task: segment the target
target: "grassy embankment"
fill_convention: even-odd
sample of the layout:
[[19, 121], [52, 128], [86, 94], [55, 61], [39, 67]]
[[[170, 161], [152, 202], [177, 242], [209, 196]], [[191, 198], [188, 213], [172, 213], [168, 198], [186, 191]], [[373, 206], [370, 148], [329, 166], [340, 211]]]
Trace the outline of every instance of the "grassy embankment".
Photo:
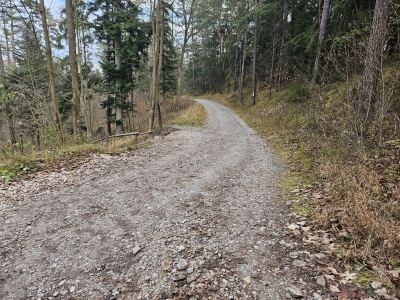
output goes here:
[[[19, 149], [2, 149], [0, 155], [1, 159], [0, 168], [0, 181], [6, 182], [22, 178], [27, 179], [35, 176], [35, 173], [40, 170], [55, 170], [73, 168], [82, 162], [88, 160], [91, 153], [106, 153], [110, 154], [130, 151], [148, 146], [146, 134], [137, 139], [133, 136], [115, 139], [110, 139], [108, 145], [104, 145], [102, 142], [94, 143], [75, 143], [71, 141], [67, 146], [60, 148], [53, 146], [49, 149], [37, 150], [28, 146], [21, 151]], [[190, 126], [201, 126], [206, 118], [206, 113], [204, 107], [197, 103], [184, 97], [178, 99], [170, 100], [163, 113], [163, 118], [165, 121], [165, 126], [176, 124]], [[148, 119], [143, 118], [141, 129], [146, 127]]]
[[[295, 212], [309, 216], [315, 223], [315, 227], [323, 229], [335, 235], [341, 247], [336, 254], [343, 260], [357, 260], [373, 273], [372, 267], [382, 263], [389, 268], [400, 270], [400, 165], [399, 161], [400, 141], [395, 122], [388, 117], [375, 123], [375, 135], [370, 135], [360, 141], [353, 129], [355, 101], [348, 97], [348, 85], [344, 84], [326, 85], [310, 90], [307, 84], [298, 82], [289, 84], [281, 92], [271, 92], [266, 89], [259, 91], [257, 105], [250, 107], [251, 92], [246, 91], [244, 106], [239, 103], [237, 95], [206, 95], [205, 97], [215, 99], [236, 111], [246, 122], [272, 145], [281, 156], [288, 167], [282, 181], [282, 187], [293, 197]], [[360, 147], [362, 141], [366, 147]], [[378, 131], [380, 139], [376, 136]]]

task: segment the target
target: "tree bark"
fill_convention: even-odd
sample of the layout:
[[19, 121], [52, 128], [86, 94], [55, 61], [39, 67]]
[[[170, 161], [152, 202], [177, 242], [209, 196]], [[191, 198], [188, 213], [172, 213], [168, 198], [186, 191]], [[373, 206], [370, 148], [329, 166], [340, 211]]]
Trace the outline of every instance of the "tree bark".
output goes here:
[[[253, 61], [252, 80], [252, 101], [251, 103], [253, 107], [256, 103], [257, 91], [257, 78], [256, 74], [257, 54], [257, 39], [258, 31], [257, 33], [258, 17], [258, 12], [256, 12], [255, 23], [254, 37], [253, 46]], [[260, 8], [259, 7], [259, 0], [255, 0], [256, 4], [256, 9]]]
[[[158, 0], [157, 5], [157, 17], [155, 21], [156, 22], [155, 29], [155, 35], [153, 38], [153, 68], [152, 73], [151, 96], [151, 102], [149, 124], [149, 131], [152, 131], [154, 123], [156, 109], [159, 110], [158, 104], [159, 86], [159, 77], [158, 75], [160, 58], [160, 54], [162, 50], [161, 47], [161, 29], [163, 25], [163, 18], [161, 21], [161, 10], [163, 10], [162, 1]], [[162, 61], [161, 66], [162, 68]]]
[[0, 74], [1, 76], [5, 76], [5, 68], [3, 58], [2, 49], [0, 44]]
[[[121, 71], [122, 67], [121, 46], [121, 31], [117, 28], [117, 32], [114, 41], [114, 46], [115, 68], [116, 73], [115, 80], [115, 113], [116, 131], [116, 135], [119, 135], [123, 133], [122, 106], [122, 96], [121, 92], [122, 84]], [[121, 9], [120, 8], [116, 4], [113, 9], [117, 12]], [[116, 17], [115, 23], [119, 26], [119, 21]]]
[[183, 65], [186, 52], [187, 45], [189, 41], [193, 34], [193, 26], [192, 28], [193, 20], [193, 16], [196, 3], [196, 0], [190, 1], [189, 15], [187, 12], [186, 0], [180, 0], [182, 7], [182, 15], [184, 31], [184, 35], [182, 44], [178, 66], [178, 89], [177, 87], [178, 96], [182, 95], [183, 70]]
[[[11, 104], [7, 101], [6, 100], [5, 107], [5, 111], [7, 118], [10, 135], [11, 143], [13, 145], [15, 145], [17, 142], [14, 124], [14, 120], [10, 105]], [[0, 80], [1, 78], [2, 77], [6, 75], [5, 70], [1, 45], [0, 46]]]
[[160, 19], [159, 24], [161, 28], [160, 29], [160, 41], [158, 65], [157, 77], [156, 94], [157, 115], [158, 123], [158, 128], [162, 130], [162, 119], [160, 105], [160, 99], [161, 95], [160, 94], [159, 87], [161, 82], [162, 70], [164, 54], [164, 4], [162, 0], [161, 2], [161, 6], [159, 7], [160, 13]]
[[116, 135], [122, 134], [122, 113], [121, 100], [122, 102], [121, 95], [121, 74], [120, 74], [122, 66], [122, 58], [120, 52], [121, 51], [120, 47], [120, 37], [116, 37], [114, 41], [115, 53], [115, 57], [116, 79], [116, 91], [115, 95], [116, 123]]
[[362, 83], [358, 106], [358, 116], [360, 122], [364, 122], [368, 119], [370, 110], [373, 109], [376, 98], [376, 90], [381, 59], [383, 52], [383, 47], [386, 30], [386, 26], [388, 14], [389, 0], [377, 0], [374, 12], [374, 15], [367, 48]]
[[69, 55], [72, 86], [73, 95], [72, 99], [73, 115], [73, 126], [74, 138], [76, 139], [79, 133], [80, 129], [80, 105], [79, 84], [78, 65], [77, 67], [76, 49], [75, 26], [74, 15], [73, 0], [66, 0], [66, 14], [67, 18], [68, 38]]
[[[273, 31], [272, 50], [271, 62], [270, 75], [270, 96], [272, 92], [272, 87], [274, 82], [275, 64], [276, 55], [277, 49], [276, 50], [278, 42], [277, 41], [277, 32], [276, 28], [277, 23], [276, 21], [277, 15], [275, 12], [274, 16], [273, 27]], [[277, 6], [277, 1], [275, 0], [274, 3], [274, 7], [276, 10]]]
[[287, 19], [288, 15], [288, 0], [284, 1], [283, 13], [281, 21], [281, 26], [280, 30], [281, 34], [281, 39], [279, 56], [278, 65], [278, 75], [276, 79], [276, 91], [280, 91], [281, 90], [282, 80], [284, 69], [283, 64], [284, 66], [284, 62], [285, 40], [285, 30], [284, 25]]
[[10, 52], [9, 39], [6, 27], [6, 22], [3, 18], [3, 30], [6, 44], [7, 62], [7, 66], [9, 70], [11, 67], [11, 59]]
[[47, 25], [46, 12], [44, 4], [44, 0], [40, 0], [39, 7], [42, 23], [45, 41], [47, 64], [49, 79], [51, 87], [51, 96], [54, 109], [55, 117], [61, 136], [61, 144], [65, 146], [65, 139], [63, 126], [59, 110], [56, 90], [56, 86], [54, 72], [52, 54], [51, 46], [48, 27]]
[[320, 25], [318, 44], [315, 61], [313, 70], [312, 85], [315, 85], [317, 76], [319, 72], [320, 67], [321, 47], [326, 35], [326, 28], [328, 23], [330, 7], [330, 0], [324, 0], [324, 4], [323, 9]]
[[245, 65], [247, 46], [247, 36], [249, 28], [249, 24], [246, 24], [246, 28], [245, 28], [243, 45], [242, 56], [242, 61], [240, 73], [239, 90], [239, 100], [242, 105], [243, 105], [243, 91], [244, 85], [245, 69]]

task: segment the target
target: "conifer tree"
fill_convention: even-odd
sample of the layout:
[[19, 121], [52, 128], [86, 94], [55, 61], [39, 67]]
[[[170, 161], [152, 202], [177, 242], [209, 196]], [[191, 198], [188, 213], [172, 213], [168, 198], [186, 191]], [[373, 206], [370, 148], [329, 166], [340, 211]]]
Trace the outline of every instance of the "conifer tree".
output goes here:
[[[107, 109], [107, 124], [116, 123], [116, 134], [122, 133], [123, 129], [123, 116], [131, 107], [131, 102], [127, 101], [128, 93], [136, 87], [134, 75], [134, 71], [139, 65], [143, 55], [146, 55], [149, 42], [149, 37], [150, 31], [149, 24], [139, 19], [140, 11], [138, 6], [131, 1], [117, 0], [119, 1], [101, 0], [96, 0], [91, 7], [91, 11], [96, 14], [95, 27], [96, 34], [99, 40], [103, 45], [103, 57], [101, 63], [104, 76], [104, 91], [107, 95], [107, 99], [103, 103], [103, 107]], [[110, 132], [110, 125], [107, 126]]]

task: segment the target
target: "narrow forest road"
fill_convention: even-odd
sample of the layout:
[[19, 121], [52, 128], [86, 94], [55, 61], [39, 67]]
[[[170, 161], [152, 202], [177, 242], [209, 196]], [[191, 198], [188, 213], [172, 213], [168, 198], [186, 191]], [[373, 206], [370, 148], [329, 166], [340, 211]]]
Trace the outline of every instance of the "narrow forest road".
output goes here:
[[311, 269], [310, 253], [297, 252], [297, 267], [288, 253], [294, 248], [289, 231], [284, 224], [284, 218], [288, 213], [279, 202], [278, 177], [281, 172], [277, 158], [257, 135], [232, 111], [213, 101], [199, 100], [207, 109], [209, 119], [202, 128], [181, 128], [147, 148], [138, 150], [127, 156], [113, 157], [103, 155], [86, 164], [79, 176], [66, 175], [65, 183], [26, 197], [18, 202], [4, 201], [0, 210], [0, 299], [234, 299], [288, 299], [301, 291], [306, 299], [323, 299], [312, 293], [317, 290]]

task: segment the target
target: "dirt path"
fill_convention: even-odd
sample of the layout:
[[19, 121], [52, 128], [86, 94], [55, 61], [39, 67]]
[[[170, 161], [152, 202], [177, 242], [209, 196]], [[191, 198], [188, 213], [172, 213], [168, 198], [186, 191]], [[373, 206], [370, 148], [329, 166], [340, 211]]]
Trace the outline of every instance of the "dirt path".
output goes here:
[[0, 299], [280, 299], [285, 299], [294, 295], [293, 287], [298, 287], [306, 298], [319, 299], [316, 295], [312, 296], [315, 285], [308, 267], [310, 259], [306, 257], [302, 260], [308, 266], [293, 267], [293, 259], [285, 254], [294, 247], [283, 223], [286, 212], [276, 201], [278, 196], [277, 179], [281, 171], [274, 156], [262, 140], [232, 111], [212, 101], [198, 100], [206, 107], [209, 117], [204, 128], [182, 128], [147, 148], [136, 151], [131, 155], [119, 157], [100, 156], [83, 167], [79, 176], [68, 173], [65, 180], [58, 185], [17, 202], [5, 201], [0, 213]]

